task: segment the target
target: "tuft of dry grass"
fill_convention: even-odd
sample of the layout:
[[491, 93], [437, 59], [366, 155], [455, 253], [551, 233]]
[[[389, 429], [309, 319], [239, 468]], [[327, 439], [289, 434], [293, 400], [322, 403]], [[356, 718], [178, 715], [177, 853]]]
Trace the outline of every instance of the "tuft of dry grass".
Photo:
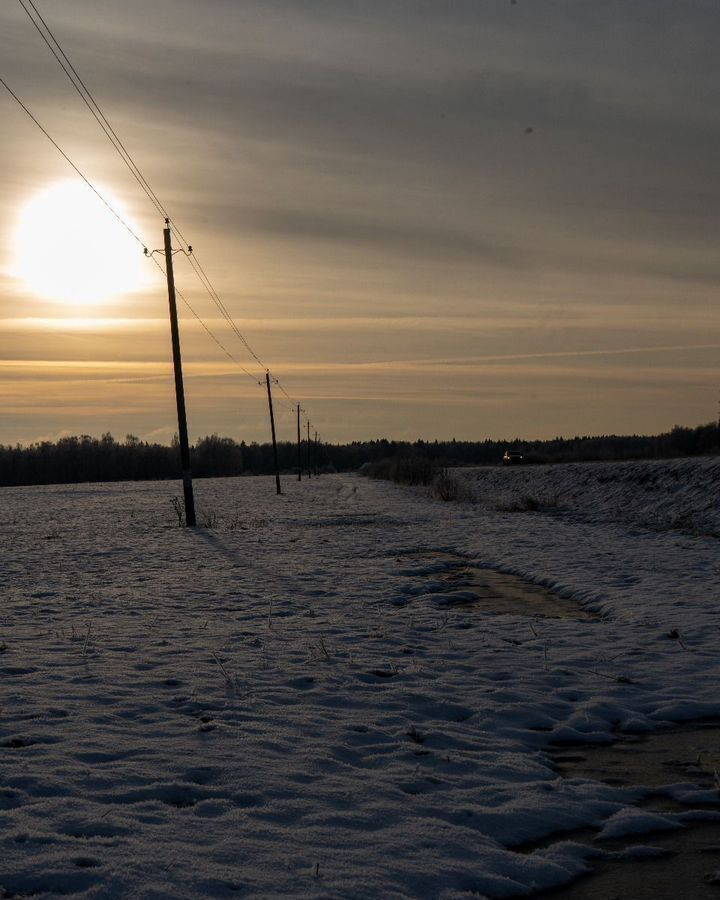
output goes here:
[[218, 522], [218, 516], [216, 510], [206, 509], [200, 509], [198, 513], [198, 524], [202, 527], [208, 529], [216, 529]]
[[546, 509], [557, 508], [559, 504], [558, 495], [552, 495], [541, 496], [529, 494], [518, 495], [520, 496], [509, 497], [505, 496], [498, 498], [495, 505], [495, 509], [500, 512], [529, 512], [538, 511]]

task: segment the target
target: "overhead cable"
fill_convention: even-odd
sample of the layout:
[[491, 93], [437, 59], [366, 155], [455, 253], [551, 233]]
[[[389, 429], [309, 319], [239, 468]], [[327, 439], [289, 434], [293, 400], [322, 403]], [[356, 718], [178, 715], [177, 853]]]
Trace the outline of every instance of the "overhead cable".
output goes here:
[[145, 243], [95, 187], [57, 143], [23, 102], [2, 77], [0, 77], [0, 83], [62, 156], [75, 172], [96, 195], [111, 213], [144, 249]]
[[[228, 358], [232, 361], [250, 378], [255, 381], [255, 376], [250, 373], [235, 357], [224, 345], [200, 316], [181, 291], [175, 285], [175, 292], [181, 299], [191, 313], [197, 320], [212, 339]], [[152, 257], [153, 261], [165, 277], [166, 271], [158, 260]]]
[[265, 369], [266, 366], [252, 348], [247, 340], [237, 326], [234, 320], [217, 292], [210, 281], [194, 252], [187, 258], [193, 268], [226, 321], [248, 351], [253, 357], [261, 368]]
[[[110, 141], [141, 188], [161, 216], [168, 217], [164, 207], [151, 188], [114, 129], [57, 40], [32, 0], [17, 0], [81, 98]], [[31, 7], [42, 26], [34, 18], [26, 3]]]
[[[63, 49], [53, 32], [32, 0], [18, 0], [22, 8], [75, 89], [136, 181], [160, 215], [172, 224], [174, 232], [188, 250], [190, 245], [177, 224], [151, 187], [89, 89]], [[265, 365], [238, 327], [203, 268], [199, 260], [193, 256], [190, 261], [194, 271], [223, 317], [245, 348], [260, 366], [265, 369]]]
[[[146, 243], [142, 239], [104, 197], [48, 132], [2, 77], [0, 77], [0, 83], [61, 155], [74, 171], [99, 199], [112, 215], [116, 218], [138, 243], [141, 247], [146, 248]], [[194, 316], [213, 340], [230, 359], [247, 375], [255, 381], [255, 378], [227, 349], [198, 314], [180, 291], [176, 289], [177, 293]], [[152, 258], [162, 273], [166, 273], [158, 261]]]

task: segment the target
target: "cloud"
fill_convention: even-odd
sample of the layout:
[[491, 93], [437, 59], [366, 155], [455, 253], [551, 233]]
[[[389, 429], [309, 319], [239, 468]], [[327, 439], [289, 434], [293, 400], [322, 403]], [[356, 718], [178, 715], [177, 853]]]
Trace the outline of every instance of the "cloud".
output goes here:
[[[694, 415], [708, 347], [719, 338], [711, 306], [720, 270], [712, 238], [720, 191], [715, 174], [720, 132], [715, 106], [719, 79], [715, 43], [720, 11], [714, 4], [661, 0], [519, 3], [260, 0], [159, 0], [157, 4], [66, 1], [61, 18], [49, 7], [46, 16], [161, 198], [173, 210], [229, 308], [260, 354], [288, 378], [288, 389], [329, 404], [354, 396], [357, 427], [387, 431], [398, 422], [394, 390], [419, 408], [407, 415], [418, 423], [424, 395], [437, 428], [455, 429], [441, 396], [458, 397], [454, 415], [470, 428], [475, 406], [499, 411], [483, 428], [503, 429], [497, 397], [512, 403], [506, 415], [540, 429], [565, 391], [567, 429], [583, 415], [580, 380], [593, 375], [595, 399], [608, 413], [594, 421], [658, 422], [662, 392], [669, 398], [665, 416]], [[20, 362], [3, 367], [6, 390], [28, 381], [4, 427], [30, 415], [51, 416], [54, 403], [87, 428], [82, 397], [113, 430], [149, 433], [172, 405], [164, 287], [107, 311], [114, 323], [74, 321], [0, 280], [0, 355]], [[6, 47], [5, 75], [84, 169], [127, 200], [152, 248], [161, 244], [161, 226], [86, 112], [20, 10], [10, 6], [0, 13]], [[0, 247], [5, 254], [16, 209], [39, 183], [66, 174], [65, 164], [19, 110], [9, 110], [1, 155], [7, 182], [0, 203]], [[189, 393], [202, 401], [201, 426], [209, 431], [236, 424], [235, 398], [246, 389], [195, 321], [181, 323]], [[177, 280], [203, 318], [244, 362], [246, 357], [180, 258]], [[650, 411], [639, 419], [634, 397], [620, 398], [610, 368], [637, 386]], [[668, 371], [684, 367], [685, 400], [672, 390]], [[371, 399], [386, 409], [374, 414]]]
[[249, 228], [257, 233], [313, 242], [332, 242], [380, 249], [387, 254], [407, 253], [434, 256], [457, 262], [464, 260], [483, 261], [496, 265], [517, 267], [521, 263], [522, 253], [512, 252], [480, 237], [444, 229], [407, 223], [402, 224], [329, 213], [322, 214], [299, 210], [265, 208], [245, 210], [244, 217]]

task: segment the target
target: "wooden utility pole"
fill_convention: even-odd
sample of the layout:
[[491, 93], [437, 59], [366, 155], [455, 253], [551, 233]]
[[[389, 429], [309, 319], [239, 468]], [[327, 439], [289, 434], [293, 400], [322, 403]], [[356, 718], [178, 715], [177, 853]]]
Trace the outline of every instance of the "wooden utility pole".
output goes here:
[[180, 447], [186, 526], [194, 527], [196, 522], [187, 425], [177, 311], [174, 278], [171, 235], [169, 219], [165, 218], [164, 244], [171, 330], [172, 345]]
[[318, 476], [319, 474], [319, 456], [318, 433], [315, 429], [314, 436], [314, 452], [313, 450], [315, 475]]
[[301, 447], [301, 424], [300, 417], [301, 411], [300, 404], [297, 404], [297, 448], [298, 470], [297, 480], [302, 481], [302, 470]]
[[310, 434], [310, 423], [308, 419], [307, 426], [307, 464], [308, 478], [312, 478], [311, 457]]
[[268, 370], [266, 373], [266, 382], [268, 398], [270, 418], [272, 438], [276, 489], [277, 494], [281, 495], [281, 488], [276, 438], [274, 415], [272, 398], [270, 374]]

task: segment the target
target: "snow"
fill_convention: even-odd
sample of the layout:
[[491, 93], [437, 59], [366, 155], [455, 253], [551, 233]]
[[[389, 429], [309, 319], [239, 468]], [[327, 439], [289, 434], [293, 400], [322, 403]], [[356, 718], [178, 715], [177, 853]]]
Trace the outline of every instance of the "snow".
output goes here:
[[626, 808], [615, 814], [609, 818], [597, 836], [596, 840], [606, 840], [615, 839], [633, 834], [642, 834], [650, 832], [673, 830], [682, 826], [674, 818], [634, 808]]
[[[271, 478], [196, 481], [199, 521], [216, 514], [217, 528], [179, 529], [171, 503], [179, 488], [173, 483], [112, 484], [3, 489], [1, 583], [3, 599], [0, 632], [0, 886], [9, 896], [68, 894], [82, 898], [240, 897], [451, 898], [524, 896], [575, 878], [599, 848], [563, 840], [528, 852], [522, 846], [576, 827], [601, 827], [603, 836], [652, 829], [660, 817], [633, 806], [644, 790], [558, 776], [543, 748], [553, 741], [608, 742], [619, 729], [641, 733], [667, 722], [720, 715], [716, 515], [718, 460], [478, 470], [460, 473], [473, 487], [476, 502], [444, 503], [417, 491], [347, 475], [285, 482], [278, 498]], [[478, 566], [519, 575], [599, 614], [596, 621], [479, 613], [443, 580], [454, 554], [466, 555]], [[496, 497], [552, 493], [555, 505], [536, 512], [502, 512]], [[684, 796], [707, 797], [684, 784]]]

